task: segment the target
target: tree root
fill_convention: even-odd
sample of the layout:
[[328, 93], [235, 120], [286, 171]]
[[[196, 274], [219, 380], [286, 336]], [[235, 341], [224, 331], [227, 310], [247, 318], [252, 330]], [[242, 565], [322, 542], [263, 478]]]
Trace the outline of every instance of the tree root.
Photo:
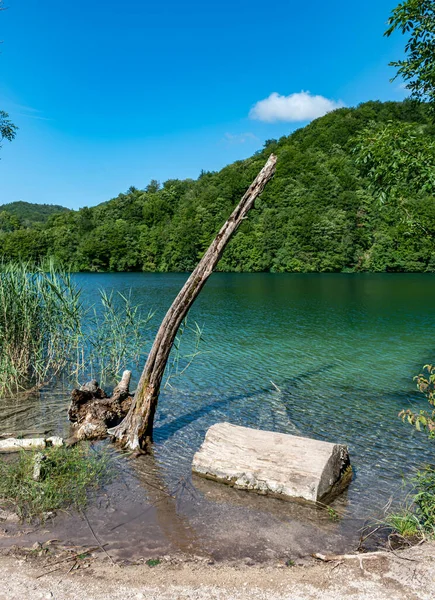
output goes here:
[[129, 387], [131, 376], [131, 371], [125, 370], [121, 380], [115, 388], [111, 397], [107, 397], [105, 391], [100, 388], [97, 381], [93, 380], [72, 391], [70, 406], [68, 410], [68, 418], [73, 424], [73, 436], [68, 441], [69, 445], [81, 440], [102, 439], [108, 435], [108, 428], [118, 425], [128, 413], [132, 401], [132, 397], [129, 392]]

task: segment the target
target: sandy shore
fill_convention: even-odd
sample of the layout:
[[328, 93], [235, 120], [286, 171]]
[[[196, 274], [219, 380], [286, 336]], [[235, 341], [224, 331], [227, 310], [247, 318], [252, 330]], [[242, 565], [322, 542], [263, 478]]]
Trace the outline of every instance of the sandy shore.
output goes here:
[[252, 599], [261, 600], [342, 600], [352, 598], [363, 600], [427, 600], [435, 598], [435, 544], [426, 544], [394, 554], [324, 563], [312, 560], [302, 561], [301, 565], [285, 566], [282, 562], [251, 566], [243, 562], [207, 564], [203, 561], [173, 561], [168, 557], [152, 568], [146, 564], [123, 566], [111, 564], [108, 559], [88, 558], [78, 561], [51, 558], [49, 562], [35, 553], [27, 555], [9, 555], [0, 557], [0, 600], [46, 599], [65, 600], [118, 600], [167, 600], [171, 599], [214, 600]]

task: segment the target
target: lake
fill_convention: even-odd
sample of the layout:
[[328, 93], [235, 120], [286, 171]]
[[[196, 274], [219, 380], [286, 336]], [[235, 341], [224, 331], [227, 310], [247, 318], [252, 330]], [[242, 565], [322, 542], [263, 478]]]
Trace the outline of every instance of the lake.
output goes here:
[[[417, 392], [413, 378], [424, 366], [435, 359], [435, 276], [414, 274], [224, 274], [213, 274], [191, 311], [190, 324], [196, 322], [204, 329], [202, 352], [183, 375], [172, 379], [161, 395], [156, 420], [154, 470], [158, 468], [160, 481], [171, 491], [185, 481], [184, 492], [190, 485], [190, 467], [193, 454], [200, 445], [209, 426], [221, 421], [348, 444], [355, 476], [347, 494], [336, 505], [344, 517], [332, 532], [355, 540], [362, 523], [382, 516], [382, 509], [391, 496], [404, 498], [403, 479], [419, 464], [433, 460], [434, 445], [396, 417], [401, 408], [426, 408], [425, 399]], [[245, 500], [246, 494], [204, 482], [193, 485], [195, 492], [178, 500], [174, 511], [198, 531], [207, 531], [210, 538], [226, 519], [230, 531], [232, 521], [256, 531], [252, 515], [267, 512], [273, 504], [274, 520], [299, 519], [295, 514], [277, 515], [287, 503], [263, 498]], [[156, 312], [148, 337], [148, 345], [166, 310], [186, 279], [186, 274], [133, 274], [79, 274], [75, 276], [91, 303], [99, 287], [126, 293], [131, 289], [133, 300]], [[42, 421], [50, 431], [65, 433], [65, 406], [69, 400], [66, 390], [53, 396], [47, 390], [41, 399], [19, 413], [10, 404], [0, 412], [4, 429]], [[218, 502], [209, 507], [214, 495], [222, 495]], [[133, 387], [139, 376], [135, 371]]]

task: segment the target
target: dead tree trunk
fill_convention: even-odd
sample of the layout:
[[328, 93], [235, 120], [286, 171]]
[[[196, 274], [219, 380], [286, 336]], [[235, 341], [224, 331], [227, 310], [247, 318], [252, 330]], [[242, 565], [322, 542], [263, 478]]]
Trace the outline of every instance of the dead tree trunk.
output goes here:
[[152, 439], [154, 418], [159, 396], [161, 382], [168, 358], [179, 327], [202, 288], [218, 262], [228, 242], [253, 205], [255, 200], [275, 173], [276, 157], [272, 153], [267, 162], [221, 229], [177, 296], [163, 320], [153, 344], [140, 379], [132, 404], [127, 415], [121, 423], [108, 431], [121, 445], [132, 450], [145, 450]]

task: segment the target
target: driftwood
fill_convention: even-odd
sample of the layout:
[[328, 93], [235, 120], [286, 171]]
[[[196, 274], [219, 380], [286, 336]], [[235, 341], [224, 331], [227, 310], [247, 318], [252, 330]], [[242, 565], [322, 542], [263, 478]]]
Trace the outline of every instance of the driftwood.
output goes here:
[[54, 446], [62, 446], [63, 442], [62, 438], [54, 436], [47, 438], [8, 438], [4, 440], [0, 440], [0, 452], [10, 453], [11, 452], [17, 452], [21, 450], [39, 450]]
[[193, 458], [192, 469], [195, 474], [241, 489], [286, 500], [297, 499], [312, 502], [328, 502], [344, 490], [350, 482], [352, 474], [347, 446], [286, 434], [243, 427], [227, 423], [217, 423], [208, 429], [203, 444]]
[[129, 392], [129, 386], [132, 372], [127, 370], [123, 374], [122, 379], [113, 391], [112, 396], [108, 397], [104, 390], [100, 388], [96, 380], [92, 380], [79, 388], [72, 390], [70, 406], [68, 410], [68, 418], [73, 424], [73, 437], [69, 439], [69, 444], [83, 439], [103, 439], [107, 434], [107, 428], [117, 425], [127, 414], [131, 404], [132, 398]]
[[271, 154], [267, 162], [247, 191], [229, 218], [223, 226], [177, 296], [163, 320], [155, 339], [144, 368], [132, 403], [127, 415], [120, 424], [108, 431], [120, 444], [132, 450], [145, 450], [152, 441], [154, 418], [157, 406], [163, 373], [179, 327], [221, 257], [226, 245], [233, 235], [274, 173], [277, 159], [275, 155]]
[[327, 555], [319, 553], [314, 553], [312, 556], [318, 560], [325, 562], [333, 562], [347, 560], [356, 560], [371, 559], [376, 558], [387, 557], [391, 558], [392, 553], [384, 551], [375, 551], [371, 552], [352, 554]]

